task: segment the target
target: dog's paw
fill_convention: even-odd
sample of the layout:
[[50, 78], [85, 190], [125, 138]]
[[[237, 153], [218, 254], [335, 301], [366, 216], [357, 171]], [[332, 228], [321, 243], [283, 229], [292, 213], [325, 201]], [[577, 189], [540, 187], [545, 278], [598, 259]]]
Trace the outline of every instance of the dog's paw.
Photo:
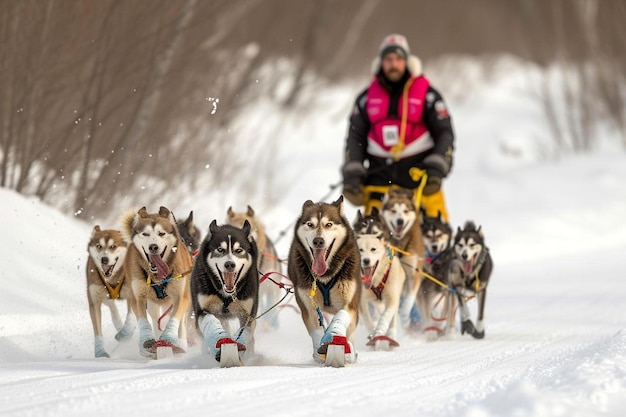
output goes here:
[[476, 330], [472, 333], [471, 334], [472, 336], [477, 339], [483, 339], [485, 335], [485, 333], [484, 331], [480, 331]]
[[472, 321], [468, 319], [461, 322], [461, 334], [463, 335], [466, 333], [473, 335], [477, 332]]

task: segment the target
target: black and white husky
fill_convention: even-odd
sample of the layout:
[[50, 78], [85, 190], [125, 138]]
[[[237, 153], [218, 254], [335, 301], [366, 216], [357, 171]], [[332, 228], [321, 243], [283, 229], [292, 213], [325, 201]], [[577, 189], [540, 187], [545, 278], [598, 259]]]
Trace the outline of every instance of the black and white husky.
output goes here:
[[[485, 244], [484, 236], [480, 226], [476, 227], [473, 221], [467, 221], [462, 229], [458, 228], [455, 235], [454, 246], [455, 257], [450, 266], [449, 273], [449, 285], [455, 290], [459, 306], [461, 322], [461, 334], [468, 333], [474, 337], [480, 339], [484, 337], [484, 313], [487, 288], [493, 268], [492, 258]], [[478, 306], [476, 325], [470, 320], [470, 313], [466, 301], [466, 296], [476, 295]]]
[[[203, 337], [209, 352], [223, 367], [240, 365], [245, 353], [250, 354], [254, 353], [254, 335], [258, 302], [259, 281], [257, 268], [258, 258], [258, 247], [251, 235], [251, 225], [246, 220], [241, 228], [229, 225], [218, 226], [214, 219], [209, 227], [209, 231], [202, 243], [192, 272], [191, 281], [192, 302], [197, 326]], [[232, 335], [227, 331], [230, 319], [239, 319], [239, 329]]]
[[[458, 228], [454, 238], [454, 245], [447, 249], [430, 264], [430, 275], [439, 281], [437, 283], [429, 279], [425, 279], [420, 287], [417, 299], [421, 315], [425, 318], [426, 324], [424, 330], [430, 340], [438, 335], [451, 333], [455, 330], [454, 313], [458, 305], [460, 309], [461, 327], [461, 334], [468, 333], [474, 337], [479, 339], [484, 337], [484, 313], [487, 288], [493, 267], [492, 259], [486, 246], [481, 228], [476, 226], [473, 221], [467, 221], [462, 229]], [[478, 302], [478, 309], [476, 325], [471, 321], [469, 309], [466, 302], [467, 298], [476, 295]], [[434, 305], [441, 305], [441, 320], [433, 317]], [[445, 328], [436, 321], [446, 321]]]

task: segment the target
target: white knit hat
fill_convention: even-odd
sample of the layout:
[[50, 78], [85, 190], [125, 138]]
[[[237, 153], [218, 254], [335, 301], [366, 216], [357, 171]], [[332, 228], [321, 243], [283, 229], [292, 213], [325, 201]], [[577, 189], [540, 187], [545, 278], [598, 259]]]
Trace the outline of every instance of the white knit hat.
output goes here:
[[410, 49], [407, 40], [404, 35], [396, 34], [390, 34], [384, 38], [379, 48], [379, 56], [382, 60], [387, 53], [394, 52], [406, 60], [410, 54]]

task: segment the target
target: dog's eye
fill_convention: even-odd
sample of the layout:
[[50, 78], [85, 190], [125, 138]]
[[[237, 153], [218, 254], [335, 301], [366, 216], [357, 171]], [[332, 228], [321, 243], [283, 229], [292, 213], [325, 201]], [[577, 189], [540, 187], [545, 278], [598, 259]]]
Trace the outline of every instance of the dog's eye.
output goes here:
[[376, 248], [372, 248], [371, 251], [373, 253], [377, 251]]
[[115, 250], [116, 249], [116, 245], [111, 245], [110, 248], [110, 250]]
[[163, 235], [167, 234], [164, 232], [160, 232], [158, 233], [159, 237], [165, 236]]
[[143, 232], [142, 235], [147, 237], [147, 236], [151, 235], [149, 233], [145, 232]]
[[325, 224], [326, 229], [327, 228], [329, 228], [333, 227], [333, 223], [331, 222], [329, 222]]
[[306, 225], [311, 228], [315, 227], [314, 226], [312, 222], [307, 222]]
[[235, 255], [236, 254], [240, 254], [244, 252], [245, 251], [241, 248], [238, 248], [234, 250]]
[[222, 254], [226, 251], [221, 247], [219, 247], [214, 250], [219, 254]]
[[102, 245], [98, 244], [97, 243], [96, 247], [98, 250], [102, 249]]

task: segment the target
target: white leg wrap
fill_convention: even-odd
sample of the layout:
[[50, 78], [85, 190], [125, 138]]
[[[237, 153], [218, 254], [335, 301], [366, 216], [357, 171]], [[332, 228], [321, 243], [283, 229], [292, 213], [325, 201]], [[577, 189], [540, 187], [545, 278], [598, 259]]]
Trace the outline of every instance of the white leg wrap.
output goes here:
[[137, 319], [133, 312], [129, 312], [126, 317], [125, 322], [122, 328], [118, 332], [115, 336], [115, 339], [119, 341], [131, 337], [135, 330], [137, 326]]
[[139, 336], [139, 344], [140, 350], [144, 350], [144, 343], [150, 340], [154, 340], [154, 335], [153, 330], [150, 324], [145, 317], [138, 320]]
[[320, 328], [312, 331], [310, 334], [312, 340], [313, 350], [313, 358], [316, 362], [320, 363], [324, 363], [324, 360], [317, 351], [321, 344], [321, 340], [324, 334], [323, 330]]
[[459, 311], [461, 316], [461, 321], [465, 321], [469, 319], [470, 319], [470, 315], [469, 308], [466, 306], [468, 305], [460, 305]]
[[483, 332], [484, 330], [484, 321], [482, 320], [478, 320], [475, 326], [475, 327], [478, 332]]
[[179, 329], [180, 325], [179, 320], [174, 317], [171, 317], [166, 326], [166, 327], [160, 335], [159, 339], [175, 345], [184, 349], [186, 348], [186, 340], [181, 340], [178, 336]]
[[105, 349], [103, 340], [101, 336], [95, 336], [94, 341], [94, 354], [96, 358], [103, 357], [109, 357], [109, 355], [106, 351]]
[[230, 337], [228, 333], [224, 329], [220, 321], [213, 314], [206, 314], [199, 320], [199, 327], [204, 338], [204, 340], [210, 353], [214, 358], [220, 349], [216, 349], [216, 345], [219, 340]]
[[339, 310], [334, 316], [325, 332], [322, 338], [321, 343], [322, 344], [328, 343], [332, 341], [332, 337], [336, 335], [341, 336], [346, 336], [347, 330], [351, 322], [350, 316], [348, 312], [344, 310]]

